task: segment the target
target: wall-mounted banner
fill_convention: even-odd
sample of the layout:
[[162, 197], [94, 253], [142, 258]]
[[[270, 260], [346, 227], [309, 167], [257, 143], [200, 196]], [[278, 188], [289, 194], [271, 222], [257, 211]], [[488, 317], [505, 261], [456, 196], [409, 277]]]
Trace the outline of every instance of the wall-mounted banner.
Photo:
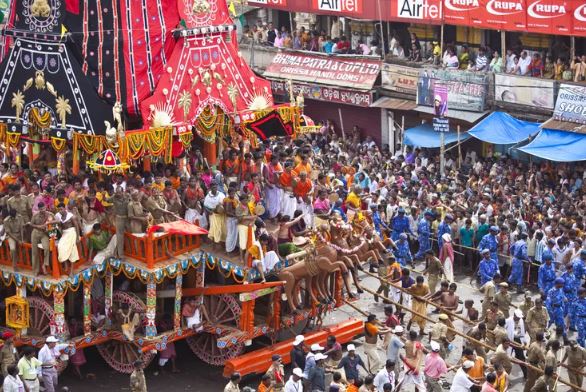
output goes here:
[[586, 86], [579, 86], [568, 84], [561, 84], [560, 87], [556, 103], [553, 117], [557, 120], [562, 121], [567, 121], [582, 124], [586, 124]]
[[487, 74], [454, 70], [424, 69], [419, 72], [419, 77], [417, 95], [417, 104], [425, 106], [434, 106], [434, 92], [436, 83], [446, 86], [448, 90], [448, 104], [451, 109], [478, 112], [484, 111], [488, 89], [489, 77]]
[[505, 102], [507, 103], [537, 107], [551, 110], [554, 108], [555, 88], [555, 81], [551, 80], [520, 76], [503, 74], [495, 74], [495, 101]]

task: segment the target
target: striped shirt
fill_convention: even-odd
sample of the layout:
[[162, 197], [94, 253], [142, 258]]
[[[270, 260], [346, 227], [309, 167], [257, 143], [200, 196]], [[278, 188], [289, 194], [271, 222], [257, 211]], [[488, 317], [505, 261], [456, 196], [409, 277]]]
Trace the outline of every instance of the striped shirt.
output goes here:
[[542, 262], [543, 253], [546, 247], [546, 242], [543, 238], [541, 241], [536, 241], [535, 250], [535, 261], [539, 263], [543, 263]]

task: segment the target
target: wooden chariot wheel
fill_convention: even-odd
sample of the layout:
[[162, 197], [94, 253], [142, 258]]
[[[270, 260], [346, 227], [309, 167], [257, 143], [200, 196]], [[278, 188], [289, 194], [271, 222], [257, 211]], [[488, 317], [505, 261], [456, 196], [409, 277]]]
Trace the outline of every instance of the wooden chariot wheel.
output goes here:
[[[217, 344], [219, 336], [224, 336], [233, 331], [222, 331], [218, 334], [206, 332], [199, 333], [186, 339], [187, 343], [196, 356], [206, 363], [217, 366], [222, 366], [228, 360], [240, 355], [244, 350], [244, 342], [236, 342], [225, 348], [219, 348]], [[239, 329], [239, 325], [241, 309], [237, 299], [231, 295], [224, 294], [217, 296], [204, 296], [204, 303], [210, 320], [213, 324], [230, 326], [235, 329]]]
[[[27, 298], [29, 305], [29, 326], [26, 335], [32, 339], [33, 346], [35, 345], [35, 341], [45, 338], [51, 335], [51, 321], [54, 320], [54, 309], [49, 300], [41, 297], [32, 296]], [[68, 361], [58, 361], [56, 367], [59, 374], [68, 366]], [[66, 322], [64, 328], [65, 335], [69, 336], [69, 330]]]
[[[119, 372], [129, 374], [134, 370], [133, 362], [141, 358], [144, 362], [146, 368], [154, 358], [156, 353], [151, 352], [141, 353], [140, 348], [135, 342], [127, 341], [110, 340], [108, 342], [97, 345], [98, 352], [110, 367]], [[146, 309], [146, 305], [139, 297], [132, 293], [121, 291], [113, 291], [113, 308], [119, 309], [121, 304], [128, 304], [130, 309], [134, 312], [141, 313], [145, 318]]]

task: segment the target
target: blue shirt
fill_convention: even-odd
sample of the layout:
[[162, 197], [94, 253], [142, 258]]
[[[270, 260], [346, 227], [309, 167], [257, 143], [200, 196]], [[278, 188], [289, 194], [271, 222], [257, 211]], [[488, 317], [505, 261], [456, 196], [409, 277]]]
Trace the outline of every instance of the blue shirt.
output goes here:
[[411, 233], [409, 222], [409, 220], [405, 215], [401, 216], [399, 215], [392, 218], [392, 227], [394, 236], [398, 236], [402, 233]]
[[338, 366], [338, 368], [344, 368], [345, 376], [346, 374], [346, 379], [351, 379], [355, 380], [359, 377], [358, 366], [365, 367], [364, 363], [359, 355], [355, 355], [354, 358], [349, 358], [351, 357], [347, 355], [343, 357]]
[[443, 244], [443, 242], [442, 235], [446, 233], [452, 235], [451, 231], [451, 226], [447, 223], [444, 221], [442, 221], [439, 226], [438, 229], [438, 244], [440, 249], [442, 248]]
[[479, 272], [478, 272], [481, 281], [481, 285], [483, 285], [487, 282], [493, 279], [495, 275], [499, 272], [498, 262], [493, 259], [482, 259], [479, 265]]
[[561, 276], [564, 280], [564, 285], [563, 289], [565, 294], [569, 299], [573, 299], [577, 298], [577, 293], [580, 286], [580, 281], [576, 278], [574, 274], [566, 271]]
[[548, 265], [544, 263], [539, 267], [538, 274], [538, 285], [539, 289], [547, 293], [550, 288], [553, 287], [554, 281], [556, 277], [556, 273], [553, 264]]
[[578, 280], [582, 279], [586, 273], [586, 268], [585, 264], [581, 259], [579, 256], [578, 258], [573, 261], [573, 268], [574, 274]]
[[417, 229], [419, 237], [422, 237], [429, 238], [431, 234], [431, 226], [427, 219], [424, 218], [419, 221], [418, 225], [418, 229]]
[[489, 249], [490, 253], [492, 259], [498, 260], [498, 242], [497, 237], [491, 234], [488, 234], [483, 237], [482, 238], [479, 244], [477, 249], [481, 251], [484, 249]]
[[525, 241], [523, 240], [517, 240], [510, 248], [510, 252], [513, 257], [517, 259], [524, 260], [528, 260], [527, 249], [527, 245]]
[[323, 45], [324, 52], [327, 53], [332, 53], [332, 49], [334, 44], [333, 43], [332, 41], [326, 41]]
[[545, 303], [547, 309], [551, 312], [559, 311], [563, 311], [565, 305], [567, 300], [567, 298], [564, 293], [562, 288], [559, 289], [554, 287], [548, 291], [547, 296]]
[[396, 242], [397, 249], [393, 252], [397, 260], [402, 266], [406, 266], [407, 262], [411, 262], [412, 260], [412, 256], [410, 250], [408, 241], [402, 240], [400, 240]]

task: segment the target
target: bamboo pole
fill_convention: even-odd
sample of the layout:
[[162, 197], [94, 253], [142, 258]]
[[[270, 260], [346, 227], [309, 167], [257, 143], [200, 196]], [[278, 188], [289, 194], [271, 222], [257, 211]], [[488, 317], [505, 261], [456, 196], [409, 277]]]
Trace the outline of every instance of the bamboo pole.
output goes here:
[[[388, 301], [397, 307], [407, 311], [432, 323], [438, 322], [427, 316], [417, 312], [401, 304], [394, 301], [393, 300], [363, 286], [363, 290], [371, 294], [376, 295], [383, 299]], [[447, 325], [447, 329], [473, 343], [484, 347], [491, 351], [495, 351], [496, 348], [486, 343], [473, 338]], [[516, 358], [510, 358], [511, 362], [527, 367], [543, 375], [543, 370], [528, 363], [521, 361]], [[568, 381], [558, 378], [559, 382], [564, 384], [575, 390], [586, 392], [585, 390], [578, 386], [572, 384]]]
[[[373, 277], [379, 280], [379, 281], [387, 283], [397, 289], [403, 292], [420, 301], [424, 302], [437, 308], [449, 315], [461, 320], [466, 323], [473, 326], [477, 326], [480, 322], [473, 322], [451, 311], [444, 308], [439, 304], [428, 299], [411, 294], [408, 290], [402, 287], [397, 284], [384, 279], [367, 271], [363, 271], [364, 273]], [[569, 370], [577, 373], [583, 376], [586, 376], [586, 373], [581, 372], [577, 369], [571, 368], [565, 364], [560, 363], [560, 367], [561, 366]], [[510, 346], [523, 349], [524, 346], [513, 341], [510, 341]], [[486, 331], [489, 333], [493, 334], [493, 331]], [[513, 304], [512, 306], [516, 308]]]

